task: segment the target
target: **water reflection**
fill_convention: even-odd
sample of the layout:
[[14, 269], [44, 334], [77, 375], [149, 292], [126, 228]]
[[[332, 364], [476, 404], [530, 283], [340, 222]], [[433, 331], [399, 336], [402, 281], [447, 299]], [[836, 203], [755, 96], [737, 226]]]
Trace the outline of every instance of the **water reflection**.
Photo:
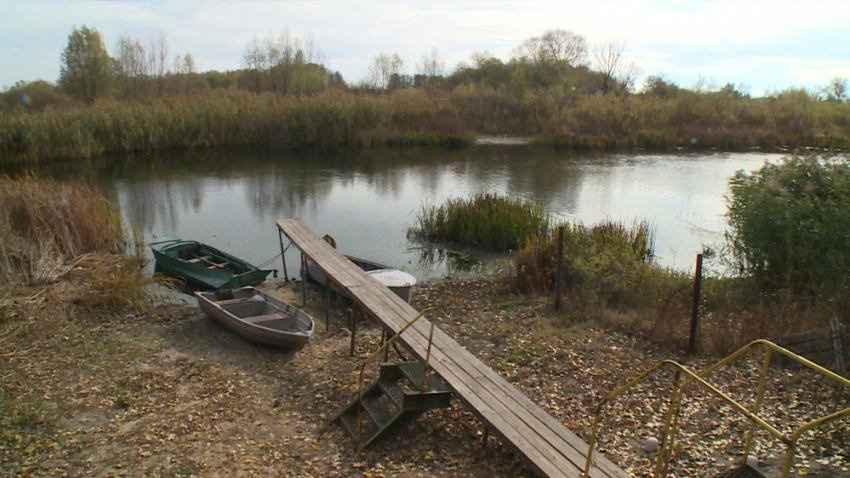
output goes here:
[[[453, 252], [410, 244], [405, 235], [422, 203], [439, 204], [448, 197], [464, 196], [477, 191], [503, 192], [539, 201], [557, 217], [592, 223], [607, 218], [629, 220], [643, 217], [658, 224], [658, 254], [661, 264], [691, 269], [694, 254], [701, 251], [702, 245], [723, 236], [726, 180], [739, 169], [753, 169], [779, 157], [765, 154], [582, 154], [557, 152], [523, 146], [485, 146], [455, 151], [405, 150], [327, 151], [304, 150], [280, 152], [226, 149], [146, 155], [118, 155], [35, 167], [39, 174], [59, 178], [79, 177], [99, 185], [108, 198], [120, 205], [124, 217], [146, 236], [178, 236], [206, 242], [259, 265], [281, 251], [274, 220], [301, 216], [319, 235], [332, 234], [343, 252], [403, 268], [423, 279], [442, 275], [481, 272], [479, 257], [471, 261]], [[286, 256], [290, 277], [298, 272], [301, 258], [293, 247]]]

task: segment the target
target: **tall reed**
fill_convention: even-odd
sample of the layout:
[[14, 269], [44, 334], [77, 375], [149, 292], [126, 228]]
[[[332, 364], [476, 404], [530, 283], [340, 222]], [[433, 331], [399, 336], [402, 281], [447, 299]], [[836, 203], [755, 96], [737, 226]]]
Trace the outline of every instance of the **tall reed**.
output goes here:
[[409, 236], [419, 239], [450, 242], [495, 250], [505, 250], [514, 249], [527, 237], [548, 233], [549, 226], [548, 213], [537, 203], [496, 193], [480, 192], [468, 198], [450, 198], [438, 207], [424, 205], [416, 215], [414, 227], [409, 230]]
[[102, 195], [98, 190], [80, 181], [73, 181], [64, 183], [26, 176], [18, 179], [0, 177], [0, 242], [0, 285], [19, 280], [28, 283], [48, 282], [67, 271], [74, 259], [93, 252], [119, 253], [125, 249], [124, 234], [119, 214]]
[[417, 89], [390, 95], [360, 95], [331, 91], [308, 97], [278, 96], [270, 94], [255, 95], [245, 92], [231, 92], [156, 100], [144, 103], [106, 101], [84, 108], [0, 117], [0, 163], [22, 162], [87, 157], [103, 153], [115, 153], [223, 146], [263, 146], [267, 147], [314, 146], [368, 147], [382, 145], [471, 143], [475, 139], [457, 120], [456, 109], [432, 100]]
[[619, 304], [621, 298], [634, 295], [631, 291], [639, 288], [639, 282], [635, 283], [636, 278], [651, 273], [655, 242], [655, 226], [649, 222], [636, 220], [630, 225], [622, 222], [607, 220], [589, 227], [579, 223], [566, 222], [554, 225], [548, 234], [527, 238], [515, 257], [516, 274], [513, 285], [517, 290], [547, 293], [553, 291], [557, 266], [557, 229], [564, 227], [564, 276], [561, 281], [564, 288], [580, 296], [584, 301], [598, 305], [604, 303]]
[[766, 98], [752, 99], [723, 93], [699, 94], [685, 90], [664, 98], [648, 95], [606, 96], [557, 87], [531, 89], [497, 88], [468, 83], [450, 91], [428, 92], [418, 89], [404, 89], [389, 93], [368, 93], [331, 90], [303, 97], [228, 91], [132, 102], [103, 101], [89, 107], [71, 107], [19, 114], [0, 114], [0, 163], [6, 163], [86, 157], [103, 153], [250, 145], [267, 147], [308, 146], [359, 148], [386, 145], [446, 145], [469, 144], [477, 133], [533, 136], [539, 144], [576, 149], [689, 147], [731, 150], [784, 147], [850, 148], [850, 102], [818, 101], [803, 91], [788, 91]]

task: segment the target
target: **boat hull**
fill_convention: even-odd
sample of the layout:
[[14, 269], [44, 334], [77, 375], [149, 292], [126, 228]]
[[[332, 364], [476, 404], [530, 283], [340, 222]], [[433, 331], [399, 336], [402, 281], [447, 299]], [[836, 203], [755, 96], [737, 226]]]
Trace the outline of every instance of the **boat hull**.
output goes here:
[[[360, 268], [373, 277], [405, 301], [410, 302], [413, 287], [417, 281], [415, 277], [407, 273], [395, 268], [370, 261], [346, 255], [345, 257]], [[308, 278], [321, 284], [325, 284], [326, 277], [323, 271], [311, 261], [307, 259], [307, 274]], [[332, 285], [332, 291], [339, 293], [336, 287]]]
[[157, 268], [170, 275], [179, 277], [191, 283], [210, 289], [232, 289], [260, 283], [265, 280], [271, 270], [263, 270], [231, 255], [221, 251], [211, 246], [194, 241], [171, 240], [152, 244], [151, 248], [156, 262]]
[[259, 344], [282, 348], [293, 351], [300, 350], [309, 340], [314, 330], [314, 320], [302, 310], [281, 301], [253, 287], [244, 287], [238, 289], [201, 292], [195, 292], [200, 309], [208, 316], [247, 340]]

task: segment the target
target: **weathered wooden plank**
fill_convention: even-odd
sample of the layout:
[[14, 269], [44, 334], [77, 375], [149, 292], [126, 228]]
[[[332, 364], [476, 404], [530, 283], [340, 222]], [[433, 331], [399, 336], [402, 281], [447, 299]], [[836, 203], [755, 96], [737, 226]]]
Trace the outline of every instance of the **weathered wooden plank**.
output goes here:
[[[777, 344], [793, 353], [826, 367], [836, 365], [839, 370], [843, 367], [843, 328], [835, 318], [832, 324], [828, 327], [781, 337], [774, 340]], [[783, 356], [778, 356], [775, 361], [782, 367], [794, 368], [803, 366], [793, 359]]]
[[[559, 427], [563, 428], [563, 426], [556, 420], [552, 419]], [[583, 455], [581, 458], [582, 463], [581, 463], [583, 466]], [[546, 416], [551, 419], [552, 418], [547, 415]], [[534, 425], [542, 425], [538, 423]], [[475, 357], [472, 357], [473, 359], [477, 361], [478, 360], [473, 358]], [[499, 380], [504, 380], [499, 377]], [[503, 414], [501, 414], [501, 416], [506, 416]], [[426, 325], [423, 327], [427, 327], [427, 323]], [[406, 321], [407, 320], [403, 321], [406, 322]], [[391, 327], [394, 328], [396, 327]], [[587, 445], [582, 445], [585, 446]], [[513, 390], [515, 390], [514, 388]], [[520, 393], [519, 395], [521, 395]], [[367, 305], [368, 307], [368, 304]], [[536, 408], [536, 405], [535, 406]]]
[[[431, 353], [431, 366], [452, 388], [458, 398], [525, 460], [536, 473], [543, 476], [579, 477], [584, 467], [587, 445], [579, 438], [441, 330], [436, 328]], [[299, 219], [278, 221], [279, 229], [342, 290], [386, 329], [396, 332], [418, 315], [417, 311], [370, 276], [349, 262], [345, 257], [322, 240]], [[430, 324], [424, 317], [403, 334], [399, 340], [421, 361], [426, 353]], [[592, 470], [591, 477], [628, 477], [625, 473], [601, 455], [595, 455], [597, 467]]]

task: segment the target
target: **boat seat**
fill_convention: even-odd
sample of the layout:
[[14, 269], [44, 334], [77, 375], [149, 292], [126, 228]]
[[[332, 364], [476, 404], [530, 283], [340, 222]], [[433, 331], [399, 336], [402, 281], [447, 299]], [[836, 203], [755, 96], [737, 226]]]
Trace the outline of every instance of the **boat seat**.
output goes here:
[[188, 260], [187, 262], [196, 264], [202, 262], [209, 262], [210, 259], [212, 259], [212, 256], [208, 255], [204, 256], [199, 256]]
[[255, 323], [260, 323], [269, 321], [280, 320], [287, 318], [277, 312], [272, 314], [251, 317], [245, 318], [240, 319], [245, 322], [254, 324]]
[[216, 301], [215, 303], [222, 306], [241, 303], [255, 301], [255, 296], [244, 298], [238, 298], [222, 300]]

